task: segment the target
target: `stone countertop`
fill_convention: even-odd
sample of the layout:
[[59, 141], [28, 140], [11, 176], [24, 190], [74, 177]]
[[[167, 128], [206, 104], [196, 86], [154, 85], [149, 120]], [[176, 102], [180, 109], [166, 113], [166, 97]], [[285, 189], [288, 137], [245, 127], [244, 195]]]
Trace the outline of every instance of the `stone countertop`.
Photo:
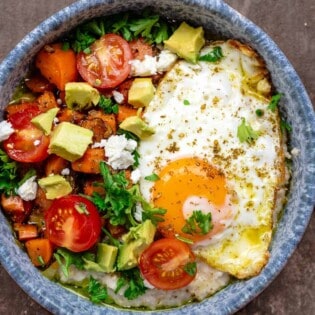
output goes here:
[[[315, 4], [314, 0], [226, 0], [227, 3], [261, 27], [264, 31], [268, 33], [283, 51], [293, 65], [305, 85], [313, 104], [315, 104]], [[268, 288], [245, 307], [237, 313], [238, 315], [261, 314], [294, 315], [299, 314], [310, 315], [315, 313], [315, 262], [314, 258], [315, 250], [315, 216], [313, 215], [309, 226], [301, 242], [285, 267], [279, 275]], [[65, 6], [74, 2], [73, 0], [55, 0], [51, 1], [39, 0], [1, 0], [0, 7], [0, 62], [9, 51], [30, 31], [40, 22]], [[0, 265], [0, 314], [20, 315], [25, 314], [50, 314], [23, 292]]]

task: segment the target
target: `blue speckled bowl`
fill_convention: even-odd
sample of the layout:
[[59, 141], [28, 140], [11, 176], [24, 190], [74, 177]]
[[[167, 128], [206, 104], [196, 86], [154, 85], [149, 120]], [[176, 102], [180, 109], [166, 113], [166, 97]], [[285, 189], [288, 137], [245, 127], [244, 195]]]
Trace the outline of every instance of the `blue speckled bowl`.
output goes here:
[[[14, 87], [25, 74], [32, 58], [41, 46], [54, 40], [73, 27], [89, 18], [132, 9], [138, 10], [146, 6], [151, 6], [162, 15], [198, 24], [224, 37], [237, 38], [248, 43], [258, 50], [266, 61], [276, 88], [284, 94], [282, 111], [293, 128], [291, 135], [291, 146], [300, 149], [300, 154], [293, 158], [293, 177], [285, 213], [279, 225], [271, 246], [271, 259], [260, 275], [249, 280], [235, 283], [211, 297], [198, 304], [193, 304], [177, 309], [153, 312], [155, 314], [231, 314], [244, 306], [264, 289], [273, 280], [283, 267], [301, 239], [312, 213], [315, 197], [315, 117], [310, 101], [299, 78], [289, 62], [271, 39], [260, 29], [228, 6], [220, 0], [205, 1], [201, 0], [161, 0], [157, 1], [143, 0], [82, 0], [68, 7], [49, 18], [23, 39], [0, 66], [0, 105], [2, 109], [11, 97]], [[33, 267], [25, 253], [17, 246], [9, 226], [4, 216], [0, 212], [0, 261], [19, 285], [33, 298], [50, 311], [56, 314], [119, 314], [132, 312], [114, 308], [97, 306], [53, 283], [46, 279]]]

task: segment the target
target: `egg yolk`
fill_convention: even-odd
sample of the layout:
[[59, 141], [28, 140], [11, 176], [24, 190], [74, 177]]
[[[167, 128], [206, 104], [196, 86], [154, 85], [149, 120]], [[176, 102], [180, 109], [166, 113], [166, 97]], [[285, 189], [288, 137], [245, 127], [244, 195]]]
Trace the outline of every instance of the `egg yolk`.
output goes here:
[[[153, 204], [158, 207], [168, 210], [164, 216], [164, 222], [159, 223], [158, 227], [161, 233], [166, 237], [174, 237], [177, 235], [184, 237], [196, 242], [211, 238], [214, 235], [222, 231], [225, 227], [225, 221], [231, 219], [232, 213], [230, 208], [227, 204], [227, 195], [226, 180], [224, 174], [204, 160], [195, 157], [191, 158], [184, 158], [172, 161], [162, 169], [159, 174], [159, 180], [155, 182], [152, 192]], [[189, 234], [182, 231], [187, 219], [197, 210], [201, 210], [204, 213], [211, 213], [213, 227], [208, 233], [204, 234], [200, 233], [200, 230], [196, 233]]]

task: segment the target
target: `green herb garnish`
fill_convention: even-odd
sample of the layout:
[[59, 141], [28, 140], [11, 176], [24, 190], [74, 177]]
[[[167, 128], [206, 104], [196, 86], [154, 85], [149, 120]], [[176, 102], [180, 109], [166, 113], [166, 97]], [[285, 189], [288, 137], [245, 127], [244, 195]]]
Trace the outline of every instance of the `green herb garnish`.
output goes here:
[[264, 111], [260, 109], [257, 109], [256, 112], [255, 112], [258, 117], [262, 117], [264, 115]]
[[292, 127], [291, 126], [288, 122], [281, 118], [280, 123], [280, 128], [282, 132], [283, 133], [287, 131], [290, 132], [292, 131]]
[[184, 105], [190, 105], [190, 102], [189, 101], [185, 99], [183, 102]]
[[100, 96], [100, 102], [99, 100], [98, 106], [107, 114], [117, 114], [119, 109], [118, 104], [114, 102], [111, 98], [107, 98], [103, 95]]
[[267, 108], [268, 109], [272, 111], [272, 112], [276, 112], [275, 111], [281, 98], [282, 94], [278, 93], [278, 94], [272, 96], [271, 100]]
[[239, 139], [241, 143], [246, 142], [250, 143], [257, 139], [259, 137], [259, 133], [258, 132], [253, 130], [251, 126], [248, 124], [246, 124], [246, 122], [245, 118], [242, 118], [242, 122], [238, 127], [237, 132], [237, 136]]
[[121, 277], [118, 279], [117, 284], [115, 291], [115, 293], [118, 293], [122, 288], [126, 286], [126, 290], [124, 292], [124, 296], [129, 300], [135, 299], [136, 298], [144, 294], [147, 289], [144, 285], [143, 279], [140, 274], [140, 270], [138, 268], [134, 268], [129, 270], [123, 271], [121, 273]]
[[204, 55], [200, 56], [199, 56], [198, 60], [201, 61], [212, 62], [216, 62], [220, 60], [220, 59], [224, 57], [222, 52], [222, 48], [219, 46], [215, 46], [212, 51]]
[[15, 161], [11, 160], [7, 154], [2, 150], [0, 148], [0, 191], [3, 192], [7, 195], [14, 195], [15, 193], [15, 188], [17, 188], [18, 184], [18, 177], [17, 173], [18, 165]]
[[87, 289], [88, 296], [91, 301], [95, 303], [99, 303], [108, 301], [109, 299], [107, 288], [101, 285], [101, 283], [95, 279], [91, 276], [90, 275], [89, 282]]
[[153, 174], [146, 176], [143, 178], [149, 181], [156, 181], [160, 179], [158, 175], [154, 173]]
[[188, 262], [184, 267], [185, 272], [191, 276], [194, 276], [196, 274], [197, 270], [197, 266], [196, 262]]
[[187, 219], [185, 224], [183, 228], [182, 227], [182, 232], [186, 233], [187, 234], [197, 234], [204, 235], [211, 231], [213, 227], [211, 213], [207, 213], [207, 214], [204, 213], [200, 210], [194, 210], [192, 215]]
[[85, 204], [83, 203], [76, 203], [74, 207], [78, 213], [83, 214], [89, 215], [89, 212]]
[[58, 248], [54, 256], [62, 270], [63, 274], [67, 277], [69, 276], [69, 267], [72, 265], [76, 266], [79, 270], [83, 270], [84, 268], [84, 262], [82, 258], [82, 254], [80, 254], [74, 253], [66, 249], [62, 248]]
[[43, 256], [38, 256], [37, 259], [40, 264], [42, 267], [45, 266], [45, 263], [42, 257]]
[[163, 221], [162, 215], [166, 212], [166, 210], [152, 207], [141, 195], [138, 185], [135, 185], [130, 188], [126, 188], [129, 184], [125, 176], [125, 172], [121, 171], [112, 175], [109, 168], [105, 162], [101, 162], [100, 165], [101, 174], [104, 181], [103, 185], [106, 192], [105, 198], [95, 192], [91, 198], [91, 199], [108, 220], [112, 225], [124, 225], [127, 227], [138, 225], [133, 216], [137, 203], [141, 204], [143, 210], [142, 215], [142, 220], [149, 219], [155, 224], [160, 221]]

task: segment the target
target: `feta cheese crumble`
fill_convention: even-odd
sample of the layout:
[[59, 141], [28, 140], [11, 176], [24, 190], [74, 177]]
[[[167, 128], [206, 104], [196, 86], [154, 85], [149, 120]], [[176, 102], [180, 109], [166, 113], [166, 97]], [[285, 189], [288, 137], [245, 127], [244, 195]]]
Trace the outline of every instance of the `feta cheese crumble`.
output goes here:
[[8, 139], [10, 136], [10, 135], [14, 133], [14, 129], [12, 128], [12, 124], [6, 120], [0, 122], [0, 142], [1, 142]]
[[[134, 163], [134, 158], [132, 154], [134, 150], [135, 150], [137, 146], [137, 142], [134, 140], [125, 138], [125, 135], [114, 135], [106, 139], [102, 139], [100, 143], [99, 142], [100, 147], [104, 147], [105, 155], [108, 159], [107, 163], [114, 169], [118, 170], [119, 169], [126, 169]], [[94, 147], [99, 144], [94, 143]]]
[[65, 169], [61, 170], [61, 175], [65, 176], [70, 174], [70, 169], [68, 168], [63, 168]]
[[114, 90], [112, 93], [114, 100], [119, 104], [123, 103], [124, 99], [124, 98], [123, 94], [119, 92]]
[[174, 64], [177, 59], [177, 55], [167, 50], [162, 50], [158, 56], [153, 56], [145, 55], [143, 60], [134, 59], [130, 61], [131, 67], [131, 76], [149, 76], [169, 70], [172, 65]]
[[136, 169], [132, 171], [131, 174], [130, 178], [133, 184], [134, 184], [138, 183], [141, 177], [141, 173], [139, 169]]
[[36, 177], [37, 176], [33, 176], [28, 179], [17, 189], [17, 193], [23, 200], [27, 201], [34, 200], [36, 197], [38, 186], [37, 182], [35, 181]]

